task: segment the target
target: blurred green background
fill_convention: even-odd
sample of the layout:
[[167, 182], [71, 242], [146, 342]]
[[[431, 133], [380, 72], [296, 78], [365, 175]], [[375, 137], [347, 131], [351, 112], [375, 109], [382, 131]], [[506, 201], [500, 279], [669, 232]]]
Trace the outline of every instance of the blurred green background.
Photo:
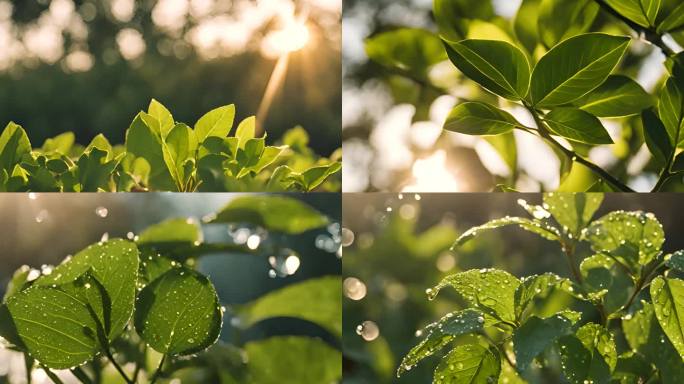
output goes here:
[[[396, 370], [403, 356], [421, 340], [414, 333], [460, 307], [455, 296], [447, 294], [432, 302], [428, 302], [425, 290], [434, 286], [445, 276], [466, 270], [492, 267], [506, 270], [518, 277], [549, 272], [570, 278], [566, 262], [556, 244], [514, 227], [485, 232], [455, 251], [448, 250], [461, 232], [490, 220], [508, 215], [528, 217], [516, 201], [524, 198], [528, 203], [541, 204], [542, 196], [537, 194], [346, 194], [343, 199], [344, 287], [343, 311], [344, 382], [348, 384], [393, 383], [431, 383], [438, 357], [427, 358], [397, 380]], [[677, 194], [608, 194], [595, 219], [613, 210], [640, 210], [653, 212], [663, 225], [667, 238], [662, 250], [667, 253], [684, 248], [684, 238], [678, 235], [683, 228], [679, 213], [684, 209], [684, 200]], [[543, 372], [539, 383], [561, 383], [559, 372]], [[581, 257], [590, 256], [589, 249], [583, 248], [578, 253]]]
[[328, 155], [340, 146], [341, 105], [340, 0], [238, 0], [232, 1], [202, 0], [40, 0], [34, 1], [0, 0], [0, 126], [12, 120], [25, 127], [34, 146], [40, 146], [46, 138], [67, 131], [74, 131], [79, 142], [86, 145], [97, 133], [104, 133], [114, 144], [123, 143], [125, 130], [137, 112], [146, 108], [151, 98], [157, 98], [170, 109], [176, 120], [192, 124], [208, 110], [227, 104], [236, 103], [238, 120], [256, 114], [282, 47], [283, 35], [279, 34], [295, 21], [306, 26], [309, 38], [302, 49], [290, 54], [288, 70], [276, 94], [269, 114], [263, 124], [269, 135], [269, 142], [276, 140], [288, 129], [301, 125], [310, 132], [312, 148], [322, 155]]
[[[4, 294], [5, 288], [14, 271], [24, 264], [40, 269], [42, 264], [57, 265], [69, 254], [74, 254], [105, 236], [112, 238], [127, 238], [139, 233], [147, 227], [169, 218], [191, 218], [200, 222], [202, 218], [217, 211], [240, 194], [176, 194], [156, 193], [128, 194], [5, 194], [0, 199], [0, 255], [2, 262], [0, 269], [0, 295]], [[247, 330], [239, 330], [231, 325], [231, 307], [250, 302], [276, 289], [314, 277], [339, 275], [341, 271], [341, 260], [338, 256], [339, 246], [339, 224], [341, 217], [341, 199], [339, 194], [320, 193], [313, 195], [288, 195], [305, 202], [329, 217], [331, 226], [293, 236], [284, 236], [251, 231], [262, 236], [262, 242], [277, 241], [284, 247], [290, 248], [298, 255], [300, 262], [291, 275], [283, 277], [269, 277], [270, 264], [264, 247], [257, 249], [257, 255], [219, 253], [202, 257], [198, 262], [198, 270], [209, 276], [216, 288], [221, 304], [227, 308], [220, 340], [238, 345], [250, 341], [278, 335], [307, 335], [321, 338], [339, 349], [339, 341], [320, 327], [302, 320], [281, 318], [264, 321]], [[203, 231], [205, 243], [238, 242], [237, 229], [242, 228], [218, 224], [203, 224]], [[22, 359], [21, 355], [0, 348], [0, 378], [23, 370], [22, 365], [12, 366]], [[9, 382], [21, 382], [22, 375]]]

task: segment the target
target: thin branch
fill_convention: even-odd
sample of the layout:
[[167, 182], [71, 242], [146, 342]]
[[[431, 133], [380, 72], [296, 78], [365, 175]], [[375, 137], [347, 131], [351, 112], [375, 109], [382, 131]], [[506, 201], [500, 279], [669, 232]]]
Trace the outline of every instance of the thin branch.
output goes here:
[[537, 131], [541, 137], [561, 151], [564, 155], [573, 161], [581, 164], [590, 169], [594, 173], [609, 183], [622, 192], [636, 192], [630, 188], [619, 180], [597, 165], [573, 151], [565, 147], [553, 138], [548, 129], [536, 110], [526, 104], [527, 109], [532, 115], [537, 125]]
[[161, 359], [157, 368], [157, 369], [150, 380], [150, 384], [154, 384], [161, 375], [164, 362], [165, 362], [167, 356], [168, 355], [164, 354]]
[[112, 355], [110, 351], [108, 345], [107, 348], [103, 348], [107, 357], [113, 365], [115, 368], [128, 384], [135, 384], [135, 382], [131, 380], [125, 372]]
[[64, 382], [53, 372], [47, 367], [42, 364], [40, 366], [51, 380], [56, 384], [64, 384]]
[[90, 378], [81, 367], [76, 367], [72, 369], [71, 370], [72, 373], [81, 383], [86, 384], [92, 384], [93, 382]]

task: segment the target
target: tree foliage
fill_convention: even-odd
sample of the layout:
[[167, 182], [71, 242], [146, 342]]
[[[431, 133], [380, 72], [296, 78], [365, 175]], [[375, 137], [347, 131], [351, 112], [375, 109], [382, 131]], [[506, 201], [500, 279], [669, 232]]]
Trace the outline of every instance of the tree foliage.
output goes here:
[[[595, 220], [594, 216], [604, 197], [599, 194], [567, 194], [552, 193], [544, 195], [544, 205], [534, 206], [521, 202], [532, 217], [523, 225], [520, 218], [504, 218], [466, 232], [456, 243], [458, 247], [484, 231], [493, 230], [506, 223], [530, 231], [558, 244], [570, 267], [570, 279], [548, 274], [518, 278], [504, 271], [493, 269], [472, 270], [448, 276], [433, 288], [426, 290], [431, 301], [443, 290], [454, 290], [466, 305], [465, 309], [449, 314], [423, 330], [424, 340], [407, 353], [397, 372], [400, 376], [425, 358], [435, 354], [443, 356], [434, 373], [434, 382], [482, 383], [521, 382], [559, 358], [564, 379], [571, 383], [635, 383], [639, 382], [678, 383], [684, 380], [683, 322], [684, 304], [684, 279], [679, 264], [682, 258], [681, 252], [669, 253], [662, 249], [665, 238], [664, 230], [655, 216], [651, 213], [615, 211]], [[592, 253], [580, 260], [578, 249], [587, 245]], [[546, 236], [538, 228], [550, 228], [556, 236]], [[558, 300], [558, 294], [568, 296], [573, 300]], [[551, 313], [542, 311], [546, 307], [554, 309]]]

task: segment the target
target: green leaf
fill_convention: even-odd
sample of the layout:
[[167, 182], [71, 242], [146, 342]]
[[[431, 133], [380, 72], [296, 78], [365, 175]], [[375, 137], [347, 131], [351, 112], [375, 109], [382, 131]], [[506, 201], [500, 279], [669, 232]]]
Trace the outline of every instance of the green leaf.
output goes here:
[[626, 37], [609, 35], [600, 33], [588, 33], [569, 38], [553, 48], [544, 56], [540, 60], [534, 69], [531, 82], [531, 98], [534, 105], [540, 108], [545, 108], [570, 103], [574, 101], [601, 85], [619, 63], [629, 44], [630, 39]]
[[[684, 25], [684, 4], [681, 4], [671, 12], [662, 22], [658, 27], [658, 32], [662, 33], [674, 30], [679, 28]], [[655, 2], [656, 0], [650, 0]]]
[[617, 354], [615, 344], [612, 335], [600, 325], [589, 323], [579, 329], [575, 335], [565, 336], [559, 340], [562, 369], [566, 378], [573, 384], [583, 384], [587, 382], [602, 383], [609, 383], [613, 371], [617, 363]]
[[670, 278], [666, 278], [659, 276], [653, 280], [650, 287], [650, 291], [654, 306], [656, 317], [664, 332], [667, 336], [680, 355], [684, 356], [684, 280]]
[[536, 316], [532, 316], [513, 333], [513, 342], [517, 368], [521, 372], [526, 371], [532, 363], [534, 359], [561, 337], [572, 334], [574, 329], [574, 325], [580, 318], [580, 313], [570, 311], [563, 313], [559, 313], [548, 318], [543, 319]]
[[29, 273], [31, 272], [31, 268], [26, 265], [24, 265], [18, 269], [14, 272], [12, 277], [7, 285], [3, 299], [3, 303], [7, 302], [10, 297], [24, 289], [29, 281], [28, 280]]
[[303, 319], [319, 325], [338, 337], [342, 337], [341, 281], [339, 277], [322, 277], [290, 285], [265, 295], [238, 310], [240, 325], [244, 327], [249, 327], [265, 319], [279, 317], [290, 317]]
[[557, 229], [547, 225], [537, 220], [533, 220], [519, 217], [504, 217], [506, 218], [496, 219], [491, 221], [483, 225], [469, 229], [460, 236], [455, 243], [453, 247], [461, 246], [475, 237], [482, 232], [507, 226], [515, 225], [522, 229], [539, 235], [548, 240], [556, 241], [560, 239], [560, 234]]
[[642, 116], [643, 131], [646, 144], [655, 159], [661, 166], [665, 166], [668, 160], [674, 151], [674, 147], [669, 134], [663, 123], [653, 109], [648, 109], [643, 111]]
[[435, 371], [433, 383], [466, 384], [497, 383], [501, 370], [501, 363], [499, 353], [496, 349], [492, 348], [488, 349], [478, 344], [467, 344], [457, 346], [446, 356], [442, 359]]
[[84, 363], [94, 358], [100, 347], [97, 337], [98, 326], [84, 293], [79, 295], [72, 294], [74, 289], [78, 292], [86, 291], [85, 283], [81, 280], [76, 280], [62, 287], [58, 286], [43, 286], [37, 285], [16, 294], [8, 301], [7, 306], [10, 312], [19, 336], [32, 356], [41, 363], [50, 368], [57, 369], [67, 369]]
[[663, 384], [678, 384], [684, 382], [684, 362], [679, 354], [670, 341], [663, 332], [655, 316], [653, 304], [642, 301], [642, 308], [634, 313], [623, 318], [622, 325], [625, 337], [628, 342], [630, 347], [635, 350], [648, 361], [657, 367], [662, 372], [661, 377]]
[[187, 355], [199, 352], [214, 344], [218, 338], [222, 323], [222, 313], [215, 290], [208, 278], [192, 270], [181, 267], [171, 269], [145, 287], [140, 293], [136, 303], [135, 320], [136, 330], [149, 346], [158, 352], [169, 355]]
[[591, 26], [597, 15], [600, 7], [592, 0], [580, 0], [576, 1], [558, 0], [542, 0], [538, 10], [538, 24], [537, 28], [542, 42], [547, 48], [555, 46], [558, 43], [568, 38], [587, 31]]
[[197, 138], [200, 143], [204, 142], [207, 137], [218, 137], [223, 138], [229, 135], [233, 125], [236, 111], [235, 110], [235, 105], [232, 104], [214, 109], [201, 117], [196, 123], [194, 128]]
[[194, 244], [202, 241], [202, 232], [197, 222], [193, 220], [181, 218], [167, 220], [149, 227], [140, 233], [137, 240], [138, 244], [146, 245], [167, 244]]
[[112, 172], [117, 168], [118, 160], [108, 160], [109, 153], [96, 148], [92, 148], [89, 152], [83, 154], [76, 163], [77, 166], [76, 173], [77, 180], [80, 186], [80, 192], [97, 192], [101, 190], [109, 190], [109, 184]]
[[464, 40], [457, 42], [445, 41], [445, 46], [450, 60], [460, 71], [489, 91], [505, 98], [513, 100], [523, 100], [527, 94], [530, 82], [530, 66], [526, 56], [521, 50], [509, 43], [496, 40]]
[[546, 209], [551, 213], [556, 221], [563, 227], [565, 231], [576, 237], [580, 234], [581, 230], [590, 223], [595, 213], [601, 205], [605, 196], [600, 193], [546, 193], [543, 198]]
[[153, 117], [158, 121], [161, 135], [162, 138], [167, 137], [166, 136], [175, 125], [173, 117], [169, 110], [163, 105], [155, 99], [152, 99], [149, 105], [148, 110], [148, 114]]
[[618, 75], [610, 75], [606, 81], [597, 88], [574, 102], [573, 104], [585, 111], [590, 113], [595, 116], [607, 118], [628, 116], [637, 114], [653, 105], [653, 98], [637, 82], [626, 76]]
[[[342, 376], [342, 362], [341, 353], [321, 340], [307, 337], [287, 336], [283, 337], [274, 337], [263, 340], [250, 342], [245, 345], [246, 356], [249, 362], [247, 366], [250, 378], [248, 382], [255, 384], [314, 384], [338, 382]], [[312, 364], [307, 362], [317, 362]]]
[[370, 59], [388, 68], [408, 72], [423, 79], [427, 79], [427, 70], [432, 66], [447, 59], [444, 48], [439, 38], [428, 30], [403, 28], [375, 35], [365, 41], [365, 50]]
[[108, 160], [111, 160], [113, 153], [113, 147], [109, 142], [104, 135], [98, 133], [89, 144], [83, 151], [85, 153], [90, 152], [94, 147], [100, 150], [108, 153]]
[[141, 113], [136, 116], [126, 134], [126, 148], [127, 152], [146, 160], [150, 167], [149, 182], [151, 187], [161, 190], [168, 191], [173, 191], [177, 189], [169, 169], [165, 160], [164, 155], [161, 138], [144, 122]]
[[514, 19], [514, 30], [517, 38], [527, 50], [530, 54], [534, 52], [538, 41], [538, 30], [537, 26], [538, 16], [538, 8], [542, 0], [523, 0]]
[[684, 251], [681, 250], [665, 257], [667, 267], [674, 269], [681, 272], [684, 272]]
[[580, 271], [583, 278], [583, 285], [588, 292], [596, 297], [601, 297], [605, 310], [609, 315], [621, 309], [627, 302], [630, 294], [633, 292], [634, 284], [631, 278], [622, 267], [618, 265], [616, 261], [605, 255], [595, 255], [584, 259], [580, 265]]
[[183, 187], [191, 175], [186, 172], [185, 164], [188, 159], [194, 159], [195, 154], [198, 145], [197, 138], [193, 130], [185, 124], [179, 123], [168, 134], [164, 148], [164, 157], [168, 167], [177, 182]]
[[568, 280], [564, 279], [552, 273], [545, 273], [547, 274], [529, 276], [522, 278], [521, 283], [516, 290], [514, 294], [514, 300], [516, 312], [516, 318], [521, 320], [523, 315], [536, 298], [546, 296], [548, 295], [550, 291]]
[[501, 158], [506, 163], [512, 175], [517, 173], [518, 157], [517, 141], [512, 131], [501, 135], [493, 136], [488, 136], [484, 138], [497, 152]]
[[606, 3], [616, 11], [630, 20], [644, 27], [656, 27], [656, 18], [657, 18], [661, 3], [661, 0], [605, 0]]
[[490, 326], [495, 325], [498, 321], [490, 317], [475, 309], [465, 309], [465, 310], [453, 312], [446, 315], [438, 321], [429, 325], [421, 332], [425, 337], [420, 343], [411, 349], [403, 359], [397, 371], [397, 377], [410, 370], [422, 360], [438, 352], [445, 346], [458, 336], [474, 333], [477, 333]]
[[0, 136], [0, 170], [4, 170], [9, 174], [11, 174], [15, 166], [20, 163], [23, 157], [31, 153], [31, 145], [26, 133], [22, 127], [14, 123], [10, 122], [5, 128]]
[[661, 92], [658, 107], [659, 116], [666, 128], [671, 142], [677, 148], [684, 140], [684, 136], [682, 129], [684, 126], [684, 81], [674, 77], [669, 77]]
[[314, 167], [308, 169], [302, 173], [298, 179], [301, 183], [305, 191], [309, 192], [312, 191], [319, 186], [329, 177], [342, 169], [342, 162], [335, 162], [327, 165]]
[[109, 319], [106, 331], [109, 341], [113, 340], [123, 332], [133, 312], [139, 260], [137, 247], [131, 242], [120, 239], [115, 239], [94, 244], [77, 253], [76, 255], [54, 268], [51, 274], [39, 278], [33, 285], [40, 286], [62, 285], [70, 283], [88, 272], [105, 288], [110, 300]]
[[616, 259], [634, 271], [638, 270], [638, 265], [645, 265], [652, 261], [659, 253], [665, 238], [662, 226], [652, 213], [615, 211], [592, 223], [584, 234], [584, 238], [589, 241], [594, 251], [598, 253], [604, 253]]
[[238, 148], [244, 149], [248, 141], [255, 138], [256, 124], [256, 118], [253, 116], [245, 119], [238, 125], [235, 136], [238, 140]]
[[298, 234], [324, 226], [329, 223], [328, 218], [308, 205], [294, 198], [275, 196], [246, 196], [235, 198], [217, 213], [217, 217], [211, 222], [216, 223], [247, 223], [263, 227], [268, 230], [290, 234]]
[[617, 379], [620, 384], [638, 384], [645, 377], [650, 377], [654, 375], [653, 368], [642, 356], [632, 351], [621, 354], [618, 358], [618, 361], [613, 376], [613, 380]]
[[46, 139], [40, 150], [44, 153], [57, 153], [65, 155], [68, 155], [72, 148], [75, 141], [75, 136], [73, 132], [65, 132], [54, 137]]
[[554, 109], [545, 116], [544, 119], [552, 133], [573, 141], [594, 145], [609, 144], [613, 144], [613, 141], [609, 134], [603, 126], [599, 119], [587, 112], [571, 107], [562, 107]]
[[451, 131], [469, 135], [497, 135], [506, 133], [512, 131], [514, 128], [523, 126], [514, 117], [507, 112], [485, 103], [479, 102], [467, 102], [458, 105], [450, 112], [444, 124], [444, 129]]
[[512, 322], [516, 320], [514, 296], [520, 282], [516, 277], [504, 271], [492, 269], [484, 269], [480, 270], [472, 270], [447, 276], [436, 287], [426, 290], [430, 300], [434, 299], [443, 288], [450, 287], [454, 288], [463, 299], [471, 306], [500, 320]]

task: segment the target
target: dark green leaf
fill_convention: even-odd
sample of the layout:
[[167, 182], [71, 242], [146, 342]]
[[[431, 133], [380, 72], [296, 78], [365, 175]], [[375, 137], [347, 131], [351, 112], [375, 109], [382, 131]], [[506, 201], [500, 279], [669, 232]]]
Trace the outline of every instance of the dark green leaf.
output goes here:
[[589, 323], [579, 329], [575, 335], [565, 336], [559, 340], [562, 370], [566, 378], [573, 384], [584, 384], [588, 382], [609, 384], [612, 371], [617, 363], [617, 356], [615, 344], [611, 334], [604, 328], [597, 324]]
[[66, 369], [82, 364], [92, 359], [100, 349], [100, 344], [97, 338], [98, 326], [84, 293], [77, 296], [72, 293], [75, 288], [80, 293], [89, 288], [80, 280], [76, 280], [62, 287], [56, 286], [35, 286], [14, 295], [7, 304], [18, 333], [28, 350], [35, 359], [48, 367], [56, 369]]
[[497, 383], [501, 370], [501, 363], [499, 353], [496, 349], [492, 348], [488, 349], [478, 344], [468, 344], [457, 346], [446, 356], [441, 361], [435, 371], [433, 383], [438, 384], [472, 384]]
[[416, 76], [427, 79], [427, 70], [432, 66], [447, 59], [444, 48], [439, 38], [429, 31], [418, 29], [410, 29], [406, 28], [382, 33], [368, 39], [365, 44], [366, 52], [371, 60], [389, 68], [411, 73]]
[[80, 187], [79, 192], [97, 192], [103, 190], [109, 190], [109, 184], [112, 173], [118, 164], [118, 160], [108, 160], [109, 153], [94, 147], [90, 152], [84, 153], [77, 161], [76, 177]]
[[591, 26], [597, 15], [600, 7], [592, 0], [579, 0], [575, 1], [559, 0], [542, 0], [538, 10], [538, 24], [537, 28], [541, 40], [546, 47], [551, 47], [568, 38], [587, 31]]
[[574, 324], [578, 321], [581, 315], [577, 312], [568, 312], [560, 313], [544, 319], [532, 315], [522, 326], [514, 331], [513, 338], [513, 342], [517, 367], [520, 372], [526, 371], [532, 363], [534, 359], [559, 338], [573, 333]]
[[603, 193], [548, 193], [543, 196], [545, 206], [559, 224], [564, 227], [565, 231], [576, 237], [584, 227], [590, 223], [595, 213], [602, 204], [604, 197]]
[[644, 27], [655, 27], [661, 3], [661, 0], [606, 0], [604, 1], [616, 11], [630, 20]]
[[587, 112], [571, 107], [562, 107], [554, 109], [545, 116], [544, 119], [552, 133], [568, 139], [572, 141], [595, 145], [608, 144], [613, 144], [613, 141], [609, 134], [603, 126], [599, 119]]
[[677, 147], [681, 144], [684, 139], [684, 135], [682, 129], [684, 126], [684, 81], [674, 77], [670, 77], [661, 91], [658, 107], [659, 116], [666, 128], [672, 143]]
[[538, 15], [538, 7], [542, 0], [523, 0], [515, 17], [514, 24], [514, 30], [517, 38], [527, 50], [530, 54], [534, 52], [538, 41], [538, 31], [537, 27]]
[[539, 61], [532, 74], [531, 89], [531, 98], [534, 105], [538, 107], [545, 108], [570, 103], [574, 101], [601, 85], [619, 63], [629, 44], [630, 39], [626, 37], [609, 35], [600, 33], [588, 33], [569, 38], [553, 48]]
[[170, 219], [146, 228], [138, 237], [137, 243], [142, 244], [186, 243], [191, 244], [202, 241], [202, 234], [199, 226], [196, 221], [182, 218]]
[[667, 130], [655, 111], [651, 109], [643, 110], [642, 117], [643, 131], [646, 144], [656, 161], [663, 167], [667, 162], [674, 150], [672, 142]]
[[608, 118], [613, 117], [622, 117], [637, 114], [653, 105], [653, 98], [639, 84], [627, 76], [617, 75], [611, 75], [604, 83], [594, 90], [574, 102], [577, 107], [595, 116]]
[[659, 277], [653, 280], [650, 287], [650, 291], [654, 306], [656, 317], [664, 332], [680, 355], [684, 356], [684, 280], [669, 278]]
[[334, 174], [338, 172], [342, 169], [342, 163], [338, 162], [335, 162], [330, 164], [322, 166], [314, 167], [310, 168], [303, 172], [298, 180], [300, 180], [305, 191], [309, 192], [312, 191], [319, 186], [329, 177]]
[[455, 132], [471, 135], [497, 135], [507, 133], [518, 127], [523, 126], [509, 113], [488, 104], [479, 102], [467, 102], [458, 105], [451, 111], [444, 124], [444, 129]]
[[626, 272], [623, 267], [619, 266], [616, 261], [605, 255], [594, 255], [583, 260], [580, 266], [580, 270], [583, 278], [583, 285], [593, 297], [602, 298], [603, 305], [607, 313], [610, 314], [619, 310], [627, 303], [628, 299], [634, 288], [634, 284], [631, 278]]
[[483, 312], [501, 320], [513, 322], [516, 318], [514, 296], [520, 282], [516, 277], [504, 271], [491, 269], [484, 269], [480, 270], [472, 270], [448, 276], [433, 288], [427, 290], [428, 297], [433, 300], [443, 288], [450, 287], [454, 288], [463, 299], [471, 306], [479, 309]]
[[324, 278], [311, 279], [279, 289], [263, 296], [249, 304], [239, 309], [240, 326], [248, 327], [268, 318], [283, 317], [290, 317], [303, 319], [319, 325], [338, 337], [342, 336], [341, 280], [337, 277], [322, 277]]
[[496, 219], [491, 221], [483, 225], [469, 229], [460, 236], [455, 243], [454, 246], [460, 246], [477, 236], [481, 232], [512, 225], [515, 225], [522, 229], [539, 235], [548, 240], [556, 241], [560, 239], [560, 234], [557, 229], [547, 225], [537, 220], [515, 217], [504, 217], [506, 218]]
[[458, 42], [445, 41], [448, 56], [452, 63], [467, 76], [491, 92], [511, 100], [523, 100], [527, 94], [530, 82], [530, 66], [526, 56], [520, 49], [507, 42], [495, 40], [463, 40]]
[[170, 270], [145, 287], [140, 293], [136, 303], [135, 320], [136, 329], [145, 342], [158, 352], [170, 355], [188, 355], [204, 350], [216, 342], [222, 325], [222, 313], [214, 287], [206, 277], [192, 270], [179, 267]]
[[410, 370], [418, 363], [422, 360], [438, 352], [456, 337], [467, 334], [477, 333], [487, 327], [499, 322], [493, 318], [475, 309], [465, 309], [465, 310], [454, 312], [448, 314], [438, 321], [429, 325], [421, 332], [425, 337], [421, 342], [410, 350], [404, 358], [396, 373], [398, 377]]
[[247, 223], [260, 226], [268, 230], [292, 234], [298, 234], [327, 225], [329, 221], [325, 216], [308, 205], [294, 198], [274, 196], [247, 196], [235, 198], [217, 213], [217, 217], [211, 222], [216, 223]]
[[680, 355], [663, 332], [655, 316], [653, 305], [646, 302], [642, 302], [643, 308], [623, 318], [622, 324], [625, 337], [632, 349], [636, 351], [649, 362], [654, 365], [662, 372], [661, 377], [663, 384], [679, 384], [684, 382], [684, 362]]
[[563, 279], [556, 275], [551, 273], [545, 273], [547, 274], [529, 276], [522, 278], [520, 286], [515, 290], [514, 299], [517, 319], [522, 319], [523, 315], [536, 298], [546, 296], [555, 288], [559, 286], [568, 279]]
[[[684, 25], [684, 3], [682, 3], [670, 13], [667, 16], [658, 27], [658, 32], [662, 33], [677, 29]], [[654, 2], [659, 0], [650, 0]]]
[[39, 286], [63, 285], [71, 282], [88, 272], [102, 284], [110, 299], [110, 316], [107, 329], [107, 337], [112, 340], [122, 333], [130, 318], [133, 311], [136, 292], [136, 286], [139, 260], [137, 247], [132, 243], [118, 238], [109, 241], [94, 244], [77, 253], [76, 255], [54, 268], [51, 274], [42, 277], [33, 284]]
[[684, 251], [679, 250], [681, 251], [674, 252], [673, 254], [666, 256], [666, 265], [670, 268], [677, 270], [681, 272], [684, 272]]
[[664, 240], [664, 232], [662, 226], [652, 213], [615, 211], [596, 221], [588, 228], [584, 236], [591, 244], [594, 251], [598, 253], [605, 253], [618, 260], [628, 267], [635, 271], [639, 265], [646, 265], [658, 255]]

